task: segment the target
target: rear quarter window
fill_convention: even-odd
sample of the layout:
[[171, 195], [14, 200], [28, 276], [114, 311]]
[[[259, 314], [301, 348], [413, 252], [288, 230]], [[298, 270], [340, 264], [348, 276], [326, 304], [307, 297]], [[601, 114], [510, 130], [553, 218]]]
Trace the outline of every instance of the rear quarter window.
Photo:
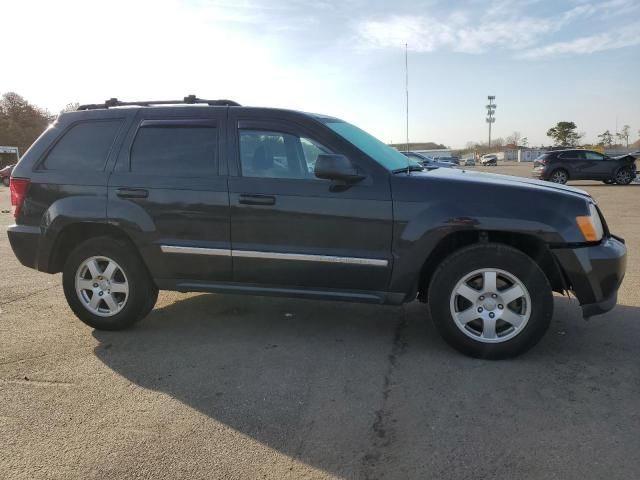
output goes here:
[[91, 121], [78, 123], [70, 128], [57, 142], [47, 155], [39, 168], [44, 170], [81, 171], [103, 171], [109, 153], [123, 120], [106, 120], [104, 121]]
[[210, 126], [169, 126], [165, 127], [143, 127], [139, 129], [131, 149], [131, 172], [186, 177], [191, 177], [216, 173], [217, 128]]

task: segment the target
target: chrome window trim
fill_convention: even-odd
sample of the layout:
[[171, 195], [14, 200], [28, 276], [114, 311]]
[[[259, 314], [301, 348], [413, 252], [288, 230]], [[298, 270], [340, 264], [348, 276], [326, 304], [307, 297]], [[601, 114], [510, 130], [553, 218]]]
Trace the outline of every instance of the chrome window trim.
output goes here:
[[357, 257], [351, 257], [324, 255], [273, 252], [242, 250], [218, 249], [198, 247], [175, 246], [161, 245], [162, 252], [167, 253], [191, 254], [221, 256], [229, 256], [241, 258], [257, 258], [279, 260], [286, 260], [330, 263], [384, 267], [387, 267], [389, 263], [387, 259], [376, 259]]

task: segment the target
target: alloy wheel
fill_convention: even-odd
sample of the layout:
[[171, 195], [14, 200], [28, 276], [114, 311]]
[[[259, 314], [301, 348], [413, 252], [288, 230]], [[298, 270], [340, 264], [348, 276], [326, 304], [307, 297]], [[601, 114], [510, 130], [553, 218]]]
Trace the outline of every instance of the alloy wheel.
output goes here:
[[624, 170], [619, 171], [616, 176], [616, 183], [625, 185], [631, 182], [632, 178], [631, 176], [631, 172], [627, 169], [622, 169]]
[[93, 256], [81, 263], [77, 271], [75, 282], [76, 292], [83, 306], [93, 314], [104, 317], [109, 317], [117, 314], [124, 308], [129, 296], [129, 284], [124, 270], [112, 259], [102, 256]]
[[530, 296], [523, 282], [510, 273], [503, 270], [490, 268], [477, 270], [468, 274], [459, 281], [451, 293], [450, 302], [450, 311], [456, 325], [466, 336], [483, 343], [501, 343], [511, 339], [523, 331], [531, 315], [532, 304]]

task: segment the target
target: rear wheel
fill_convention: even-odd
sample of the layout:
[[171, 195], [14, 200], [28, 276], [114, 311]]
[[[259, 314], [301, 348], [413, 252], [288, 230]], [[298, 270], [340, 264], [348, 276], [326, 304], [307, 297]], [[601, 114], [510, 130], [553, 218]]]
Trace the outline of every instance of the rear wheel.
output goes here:
[[5, 186], [9, 187], [10, 185], [10, 177], [6, 176], [8, 177], [3, 177], [2, 182]]
[[567, 184], [565, 183], [569, 180], [568, 173], [563, 169], [557, 169], [550, 174], [549, 180], [554, 183], [563, 184]]
[[553, 312], [553, 298], [551, 288], [545, 274], [531, 258], [517, 249], [499, 244], [484, 244], [465, 248], [451, 255], [437, 269], [430, 284], [428, 301], [434, 322], [444, 339], [454, 348], [469, 356], [491, 359], [507, 358], [521, 354], [537, 343], [548, 329]]
[[621, 168], [616, 174], [615, 179], [615, 183], [616, 183], [620, 185], [627, 185], [631, 183], [633, 179], [633, 173], [631, 169], [629, 168]]
[[66, 260], [63, 272], [63, 288], [70, 307], [79, 319], [93, 328], [105, 330], [119, 330], [129, 327], [149, 313], [157, 300], [158, 290], [141, 260], [128, 243], [109, 237], [99, 237], [85, 241], [74, 249]]

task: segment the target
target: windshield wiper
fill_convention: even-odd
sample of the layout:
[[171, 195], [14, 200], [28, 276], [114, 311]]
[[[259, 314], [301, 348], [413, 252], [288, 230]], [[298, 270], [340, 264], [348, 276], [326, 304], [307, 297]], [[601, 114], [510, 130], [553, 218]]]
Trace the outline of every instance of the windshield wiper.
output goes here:
[[392, 174], [396, 174], [405, 172], [410, 171], [423, 171], [424, 167], [417, 165], [412, 165], [407, 167], [399, 168], [392, 170]]

